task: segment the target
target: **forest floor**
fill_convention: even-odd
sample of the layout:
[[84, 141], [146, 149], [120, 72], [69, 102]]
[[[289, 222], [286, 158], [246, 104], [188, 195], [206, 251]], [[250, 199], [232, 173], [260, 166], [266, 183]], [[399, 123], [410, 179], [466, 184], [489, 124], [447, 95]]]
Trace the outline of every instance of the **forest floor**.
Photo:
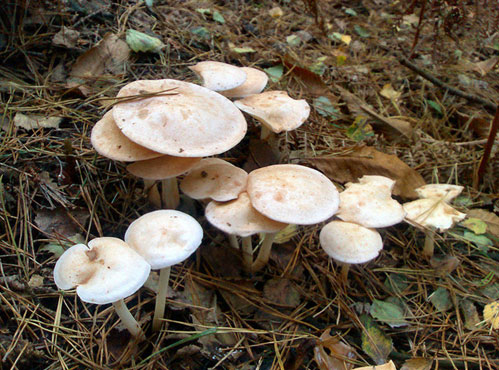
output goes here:
[[[345, 1], [225, 1], [207, 0], [165, 1], [55, 0], [6, 2], [0, 14], [0, 93], [1, 99], [0, 148], [0, 369], [37, 369], [348, 369], [393, 361], [398, 369], [499, 369], [499, 305], [490, 305], [499, 300], [499, 217], [497, 138], [487, 161], [479, 171], [499, 99], [499, 8], [496, 0], [454, 1], [413, 1], [367, 0]], [[182, 264], [173, 266], [166, 318], [169, 326], [156, 334], [150, 329], [154, 300], [154, 280], [127, 300], [129, 309], [145, 328], [147, 340], [137, 344], [123, 328], [110, 305], [98, 306], [81, 302], [73, 291], [59, 292], [53, 281], [53, 268], [58, 256], [70, 245], [100, 236], [122, 237], [131, 221], [153, 209], [143, 191], [143, 183], [126, 172], [125, 165], [97, 155], [89, 141], [91, 129], [109, 107], [120, 87], [137, 79], [171, 78], [200, 83], [188, 67], [206, 59], [262, 69], [271, 77], [266, 90], [285, 90], [295, 99], [305, 99], [311, 106], [310, 118], [299, 129], [280, 136], [278, 155], [259, 139], [259, 128], [248, 115], [248, 137], [222, 157], [248, 170], [276, 163], [297, 163], [318, 168], [340, 188], [366, 174], [386, 175], [398, 181], [394, 196], [402, 203], [415, 198], [414, 188], [425, 183], [447, 183], [465, 186], [452, 205], [469, 217], [446, 232], [436, 234], [435, 257], [423, 258], [424, 232], [406, 223], [380, 230], [385, 246], [379, 257], [368, 263], [352, 267], [347, 285], [338, 280], [339, 267], [322, 251], [317, 238], [321, 225], [292, 227], [278, 242], [265, 269], [252, 275], [243, 271], [240, 254], [229, 246], [225, 237], [204, 220], [202, 204], [183, 198], [181, 209], [198, 218], [206, 234], [198, 252]], [[131, 29], [156, 38], [139, 41]], [[144, 51], [132, 51], [138, 44]]]

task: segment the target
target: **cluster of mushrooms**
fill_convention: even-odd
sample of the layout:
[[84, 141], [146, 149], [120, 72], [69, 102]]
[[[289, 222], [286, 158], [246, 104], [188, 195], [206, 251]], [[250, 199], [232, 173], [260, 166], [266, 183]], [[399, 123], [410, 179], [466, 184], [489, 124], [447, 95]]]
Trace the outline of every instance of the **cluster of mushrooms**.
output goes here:
[[[126, 308], [123, 299], [137, 291], [147, 279], [151, 269], [161, 271], [152, 330], [160, 330], [164, 313], [170, 266], [181, 262], [191, 255], [202, 242], [203, 230], [195, 218], [174, 209], [179, 205], [179, 188], [185, 195], [204, 202], [206, 219], [214, 226], [227, 234], [231, 246], [241, 250], [243, 266], [253, 274], [267, 265], [275, 235], [289, 224], [310, 225], [326, 221], [335, 215], [340, 219], [328, 222], [320, 231], [320, 244], [327, 254], [342, 265], [342, 277], [346, 278], [350, 264], [364, 263], [375, 258], [383, 247], [381, 236], [375, 229], [391, 226], [404, 220], [427, 230], [426, 255], [432, 255], [435, 229], [444, 230], [465, 217], [449, 205], [450, 200], [459, 194], [463, 187], [448, 185], [427, 185], [417, 190], [422, 199], [402, 205], [390, 197], [395, 181], [381, 176], [364, 176], [356, 183], [348, 183], [343, 193], [338, 193], [335, 185], [319, 171], [301, 165], [281, 164], [259, 168], [249, 173], [222, 159], [213, 157], [230, 149], [239, 143], [246, 134], [247, 124], [241, 111], [248, 113], [262, 125], [262, 138], [270, 138], [277, 133], [297, 128], [308, 118], [310, 107], [304, 100], [294, 100], [282, 91], [262, 91], [268, 82], [265, 73], [253, 68], [241, 68], [217, 62], [202, 62], [190, 68], [202, 78], [203, 86], [171, 79], [134, 81], [119, 90], [116, 104], [93, 128], [90, 141], [98, 153], [113, 160], [131, 162], [126, 170], [142, 179], [151, 201], [164, 209], [145, 214], [130, 224], [123, 239], [104, 237], [71, 247], [58, 259], [54, 272], [55, 282], [60, 289], [74, 289], [83, 301], [100, 304], [112, 303], [125, 326], [138, 338], [144, 338], [141, 328]], [[256, 234], [264, 234], [255, 258], [251, 236]], [[243, 98], [233, 103], [229, 98]], [[178, 187], [177, 178], [181, 174], [182, 179]], [[155, 186], [161, 182], [161, 191]]]

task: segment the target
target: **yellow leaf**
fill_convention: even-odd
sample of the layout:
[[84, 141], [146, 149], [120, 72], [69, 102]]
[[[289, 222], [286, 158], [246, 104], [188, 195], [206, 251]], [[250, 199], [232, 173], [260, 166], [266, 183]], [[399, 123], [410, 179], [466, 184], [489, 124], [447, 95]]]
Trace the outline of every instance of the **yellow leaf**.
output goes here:
[[380, 95], [393, 101], [395, 101], [399, 99], [401, 95], [401, 92], [395, 91], [391, 85], [392, 84], [385, 84], [380, 92]]
[[342, 33], [340, 40], [341, 38], [341, 41], [345, 43], [347, 45], [349, 45], [350, 44], [352, 39], [351, 36], [347, 35], [343, 35]]
[[499, 301], [496, 301], [489, 304], [484, 307], [483, 316], [484, 314], [484, 320], [490, 322], [492, 327], [492, 329], [499, 329]]

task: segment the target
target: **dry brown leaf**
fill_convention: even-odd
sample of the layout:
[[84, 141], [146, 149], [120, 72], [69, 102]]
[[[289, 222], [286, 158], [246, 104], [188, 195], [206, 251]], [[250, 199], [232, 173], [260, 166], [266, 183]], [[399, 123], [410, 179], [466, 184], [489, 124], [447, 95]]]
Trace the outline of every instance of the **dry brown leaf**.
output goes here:
[[77, 31], [63, 26], [61, 30], [53, 36], [52, 43], [55, 45], [59, 46], [63, 46], [67, 48], [72, 48], [76, 47], [77, 42], [79, 38], [80, 33]]
[[403, 365], [400, 370], [430, 370], [432, 365], [433, 361], [428, 359], [422, 358], [414, 358], [406, 361]]
[[63, 119], [62, 117], [48, 117], [40, 115], [25, 115], [21, 113], [17, 113], [14, 117], [13, 122], [16, 127], [20, 127], [26, 130], [33, 130], [41, 128], [58, 128]]
[[473, 63], [469, 67], [473, 70], [479, 73], [483, 76], [484, 76], [494, 68], [499, 62], [499, 56], [495, 56], [481, 62]]
[[417, 196], [415, 188], [425, 185], [425, 181], [419, 173], [407, 165], [396, 156], [383, 153], [371, 147], [364, 146], [345, 156], [329, 157], [322, 157], [308, 159], [307, 162], [321, 171], [332, 180], [342, 183], [351, 182], [355, 182], [359, 178], [365, 175], [379, 175], [384, 176], [396, 181], [393, 194], [406, 198], [415, 199]]
[[467, 127], [469, 126], [472, 130], [479, 138], [484, 139], [488, 138], [492, 121], [491, 119], [484, 117], [484, 115], [479, 113], [477, 115], [476, 113], [471, 116], [457, 111], [458, 124], [462, 127]]
[[430, 263], [431, 267], [441, 274], [449, 274], [457, 268], [460, 264], [460, 260], [454, 256], [446, 255], [442, 257], [432, 256]]
[[300, 67], [292, 61], [290, 57], [286, 57], [283, 61], [283, 65], [289, 70], [290, 70], [290, 74], [303, 84], [303, 86], [310, 94], [315, 96], [319, 96], [327, 94], [329, 89], [322, 79], [319, 75], [307, 69]]
[[[356, 359], [357, 355], [353, 347], [340, 341], [338, 337], [334, 337], [330, 335], [330, 330], [327, 330], [321, 335], [320, 339], [314, 349], [314, 358], [320, 370], [348, 370], [353, 368], [352, 360]], [[329, 350], [329, 353], [325, 350]]]
[[39, 209], [35, 218], [35, 222], [42, 232], [50, 236], [58, 236], [71, 237], [82, 230], [86, 230], [86, 224], [90, 215], [88, 211], [81, 209], [69, 210], [59, 207], [53, 210]]
[[499, 238], [499, 217], [493, 213], [483, 209], [473, 209], [467, 212], [467, 216], [470, 218], [477, 218], [481, 220], [487, 224], [487, 233]]
[[379, 94], [388, 99], [395, 101], [399, 99], [402, 93], [398, 91], [394, 90], [394, 89], [391, 84], [385, 84]]
[[264, 286], [263, 293], [264, 297], [274, 304], [282, 306], [295, 307], [299, 305], [301, 300], [299, 292], [294, 285], [291, 280], [283, 278], [275, 278], [266, 282]]

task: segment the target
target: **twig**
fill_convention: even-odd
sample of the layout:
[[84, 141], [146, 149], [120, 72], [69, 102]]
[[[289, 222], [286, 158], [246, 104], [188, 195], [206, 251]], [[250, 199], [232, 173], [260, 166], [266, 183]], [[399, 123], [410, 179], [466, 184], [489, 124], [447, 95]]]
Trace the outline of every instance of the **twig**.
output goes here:
[[483, 177], [491, 152], [499, 127], [499, 107], [498, 107], [495, 114], [490, 130], [489, 134], [485, 148], [474, 182], [473, 187], [477, 188], [481, 181]]

